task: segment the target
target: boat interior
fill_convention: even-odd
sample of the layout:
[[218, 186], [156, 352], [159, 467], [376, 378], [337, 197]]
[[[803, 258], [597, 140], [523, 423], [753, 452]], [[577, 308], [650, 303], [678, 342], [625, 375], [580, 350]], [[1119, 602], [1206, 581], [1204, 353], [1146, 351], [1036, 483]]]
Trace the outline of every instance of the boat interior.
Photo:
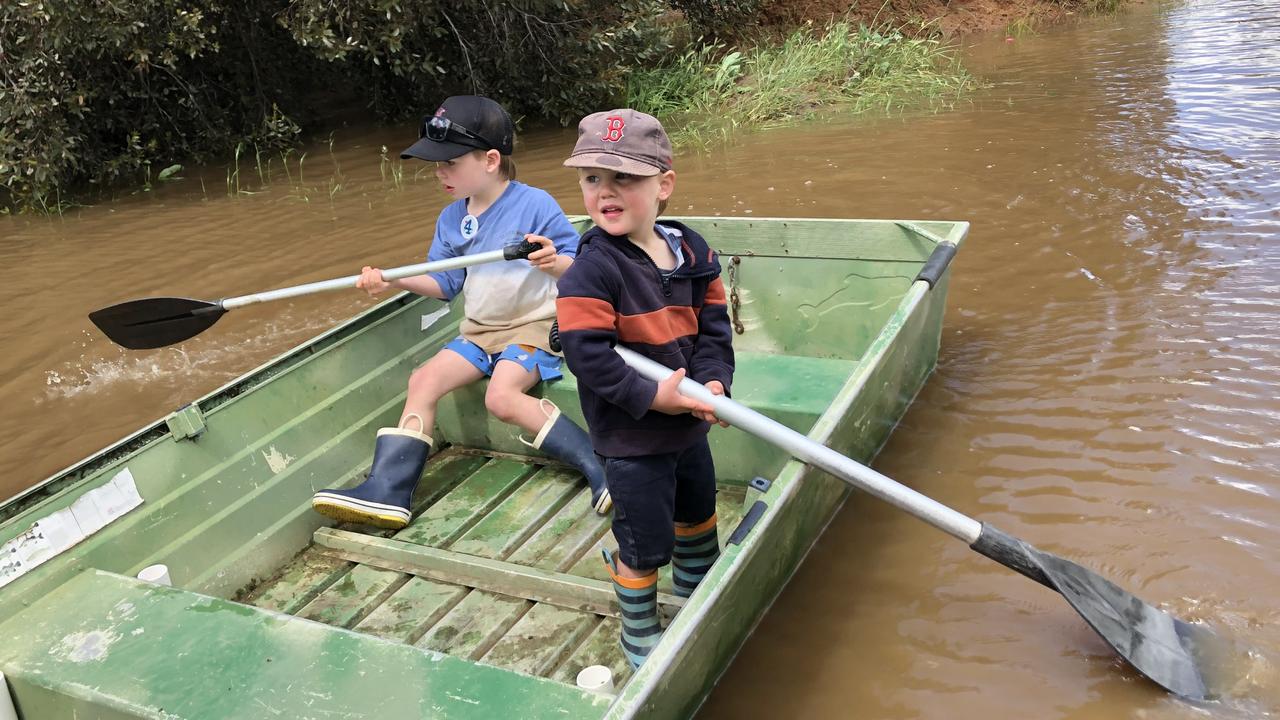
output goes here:
[[[0, 593], [0, 645], [16, 640], [41, 648], [38, 672], [28, 669], [37, 651], [0, 653], [21, 709], [80, 707], [101, 717], [150, 717], [137, 709], [188, 707], [194, 672], [231, 678], [222, 692], [243, 693], [247, 716], [319, 717], [349, 706], [372, 712], [411, 685], [429, 706], [465, 708], [483, 689], [547, 714], [606, 709], [613, 695], [584, 693], [575, 686], [576, 674], [589, 665], [607, 665], [621, 694], [631, 673], [618, 645], [619, 613], [598, 548], [612, 545], [608, 519], [593, 512], [582, 477], [521, 444], [518, 432], [485, 413], [482, 384], [458, 390], [440, 403], [437, 420], [437, 447], [415, 495], [413, 521], [398, 532], [354, 525], [332, 526], [308, 507], [313, 490], [357, 484], [367, 472], [375, 431], [396, 424], [409, 372], [454, 338], [461, 311], [430, 299], [404, 296], [388, 301], [78, 466], [0, 514], [0, 541], [9, 541], [90, 483], [129, 473], [145, 503]], [[804, 433], [816, 427], [837, 397], [869, 379], [863, 357], [880, 351], [933, 241], [889, 224], [829, 227], [815, 242], [813, 230], [774, 228], [775, 237], [761, 238], [762, 229], [704, 219], [699, 226], [720, 251], [735, 330], [734, 400]], [[733, 428], [712, 430], [721, 544], [727, 543], [756, 502], [788, 462], [786, 453]], [[569, 373], [537, 391], [580, 422], [576, 379]], [[659, 607], [669, 622], [687, 602], [671, 594], [669, 568], [660, 573]], [[133, 577], [153, 562], [167, 564], [174, 587], [159, 590]], [[350, 672], [379, 677], [335, 701]], [[261, 636], [261, 653], [249, 655], [228, 636]], [[873, 454], [889, 428], [870, 433], [862, 455]], [[151, 646], [121, 641], [154, 633], [165, 641]], [[434, 664], [436, 681], [421, 684], [421, 668]], [[168, 666], [183, 677], [157, 681]]]

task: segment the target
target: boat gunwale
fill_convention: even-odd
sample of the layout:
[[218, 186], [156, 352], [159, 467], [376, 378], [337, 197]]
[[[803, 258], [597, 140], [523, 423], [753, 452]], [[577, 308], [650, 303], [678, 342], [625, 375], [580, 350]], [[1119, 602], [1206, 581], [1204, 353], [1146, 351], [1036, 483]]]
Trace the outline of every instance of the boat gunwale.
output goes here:
[[163, 416], [91, 455], [71, 464], [31, 486], [0, 502], [0, 528], [21, 515], [40, 508], [43, 504], [80, 488], [82, 482], [92, 480], [95, 473], [125, 462], [171, 434], [166, 422], [175, 413], [194, 406], [205, 416], [265, 385], [279, 375], [305, 363], [328, 348], [390, 317], [421, 298], [405, 290], [342, 321], [337, 325], [286, 350], [200, 397]]

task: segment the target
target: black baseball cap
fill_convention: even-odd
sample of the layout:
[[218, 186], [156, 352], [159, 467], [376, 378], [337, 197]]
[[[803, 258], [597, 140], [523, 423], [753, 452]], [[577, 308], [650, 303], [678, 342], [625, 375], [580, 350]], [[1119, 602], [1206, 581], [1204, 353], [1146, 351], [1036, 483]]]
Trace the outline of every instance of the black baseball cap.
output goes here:
[[470, 151], [496, 149], [503, 155], [510, 155], [513, 151], [514, 125], [508, 113], [495, 101], [481, 96], [466, 95], [448, 97], [433, 114], [425, 118], [420, 128], [420, 139], [400, 154], [401, 159], [417, 158], [428, 161], [452, 160]]

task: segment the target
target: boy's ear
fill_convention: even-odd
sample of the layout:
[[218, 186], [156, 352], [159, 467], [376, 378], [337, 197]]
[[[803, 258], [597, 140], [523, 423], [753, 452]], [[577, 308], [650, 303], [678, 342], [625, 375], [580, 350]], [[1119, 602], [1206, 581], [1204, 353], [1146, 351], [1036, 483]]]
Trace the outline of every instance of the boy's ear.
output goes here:
[[659, 189], [658, 200], [668, 200], [674, 190], [676, 176], [674, 170], [669, 170], [659, 175]]
[[485, 168], [486, 172], [496, 172], [499, 168], [501, 164], [501, 155], [499, 151], [495, 149], [491, 149], [484, 152]]

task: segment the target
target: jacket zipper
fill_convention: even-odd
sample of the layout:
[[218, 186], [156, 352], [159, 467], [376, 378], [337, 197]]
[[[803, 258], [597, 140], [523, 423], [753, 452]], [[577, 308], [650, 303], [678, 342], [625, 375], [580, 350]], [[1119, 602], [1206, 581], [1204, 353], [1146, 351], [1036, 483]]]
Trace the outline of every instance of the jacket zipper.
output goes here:
[[[628, 254], [633, 253], [642, 257], [650, 266], [657, 275], [665, 297], [670, 297], [672, 293], [671, 286], [671, 276], [680, 270], [680, 268], [674, 269], [671, 274], [664, 274], [653, 259], [645, 252], [636, 248], [628, 247], [623, 252]], [[689, 273], [688, 279], [696, 279], [704, 276], [713, 274], [713, 272], [704, 271], [697, 273]], [[692, 271], [696, 265], [686, 265]]]

